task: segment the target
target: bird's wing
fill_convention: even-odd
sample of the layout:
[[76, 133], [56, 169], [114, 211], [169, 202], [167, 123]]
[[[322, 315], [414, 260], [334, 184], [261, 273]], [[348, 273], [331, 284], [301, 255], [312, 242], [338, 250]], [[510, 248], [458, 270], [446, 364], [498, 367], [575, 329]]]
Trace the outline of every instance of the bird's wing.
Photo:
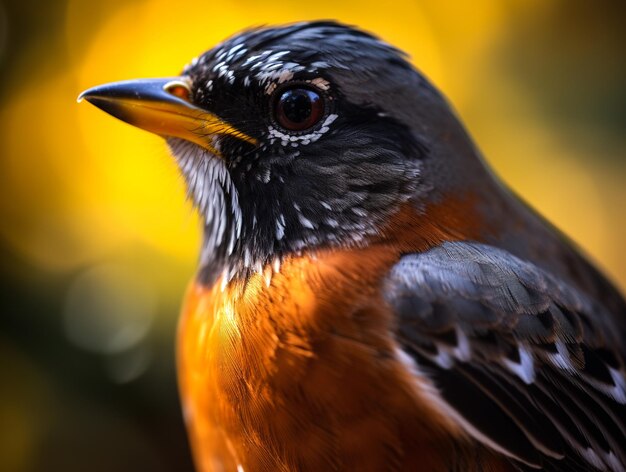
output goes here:
[[393, 268], [385, 282], [385, 298], [395, 312], [397, 340], [419, 373], [431, 379], [441, 400], [440, 405], [467, 433], [487, 446], [508, 456], [522, 469], [543, 467], [547, 470], [601, 470], [624, 471], [626, 467], [626, 376], [617, 325], [624, 314], [612, 314], [574, 288], [560, 281], [535, 265], [494, 247], [476, 243], [454, 242], [441, 245], [421, 254], [405, 255]]

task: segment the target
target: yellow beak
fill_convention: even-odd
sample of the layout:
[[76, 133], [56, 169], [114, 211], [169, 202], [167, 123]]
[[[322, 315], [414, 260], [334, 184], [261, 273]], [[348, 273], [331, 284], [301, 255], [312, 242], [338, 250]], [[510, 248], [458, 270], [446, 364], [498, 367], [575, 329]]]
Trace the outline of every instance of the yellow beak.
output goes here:
[[176, 137], [193, 142], [213, 153], [219, 155], [212, 143], [213, 136], [221, 134], [233, 136], [256, 146], [256, 140], [243, 133], [213, 114], [196, 106], [190, 102], [191, 91], [185, 78], [170, 78], [168, 79], [146, 79], [116, 82], [90, 88], [79, 95], [78, 101], [86, 100], [104, 111], [121, 120], [145, 130], [164, 136]]

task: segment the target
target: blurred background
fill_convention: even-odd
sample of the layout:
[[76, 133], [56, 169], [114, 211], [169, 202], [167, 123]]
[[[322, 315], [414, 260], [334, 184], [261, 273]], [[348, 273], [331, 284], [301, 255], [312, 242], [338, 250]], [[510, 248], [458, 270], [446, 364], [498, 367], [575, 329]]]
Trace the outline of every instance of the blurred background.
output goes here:
[[626, 286], [626, 58], [624, 54], [626, 3], [618, 1], [539, 0], [405, 1], [390, 3], [369, 0], [301, 2], [126, 0], [0, 0], [0, 471], [192, 471], [176, 393], [174, 343], [177, 316], [184, 288], [193, 274], [199, 240], [199, 224], [185, 197], [181, 178], [160, 139], [115, 120], [91, 106], [76, 103], [77, 94], [89, 86], [116, 80], [176, 75], [190, 59], [232, 33], [248, 26], [318, 18], [335, 18], [367, 28], [410, 53], [415, 64], [440, 87], [452, 101], [490, 163], [509, 185], [583, 247], [623, 290]]

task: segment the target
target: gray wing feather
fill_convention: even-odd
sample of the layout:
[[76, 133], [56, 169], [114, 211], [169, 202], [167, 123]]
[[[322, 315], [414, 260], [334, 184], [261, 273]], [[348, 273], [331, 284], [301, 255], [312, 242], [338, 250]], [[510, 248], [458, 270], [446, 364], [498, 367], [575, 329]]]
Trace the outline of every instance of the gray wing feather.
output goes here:
[[436, 385], [443, 400], [490, 443], [507, 452], [521, 468], [544, 468], [548, 470], [626, 470], [626, 376], [624, 368], [623, 341], [617, 338], [621, 328], [618, 324], [625, 314], [611, 314], [602, 305], [532, 264], [494, 247], [471, 242], [449, 242], [420, 254], [406, 255], [394, 266], [385, 283], [385, 297], [397, 316], [397, 340]]

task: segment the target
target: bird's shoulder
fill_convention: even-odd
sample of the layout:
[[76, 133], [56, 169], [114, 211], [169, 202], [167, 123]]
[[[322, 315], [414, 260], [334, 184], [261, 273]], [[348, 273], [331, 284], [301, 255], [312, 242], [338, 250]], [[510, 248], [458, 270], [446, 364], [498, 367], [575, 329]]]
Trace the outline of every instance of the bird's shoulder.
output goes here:
[[383, 295], [395, 318], [395, 335], [416, 375], [430, 379], [434, 388], [433, 400], [472, 437], [486, 446], [511, 458], [522, 467], [545, 467], [549, 470], [623, 470], [626, 466], [626, 380], [622, 342], [618, 337], [624, 313], [614, 313], [579, 290], [528, 261], [521, 260], [508, 252], [485, 244], [466, 242], [447, 242], [421, 253], [404, 255], [390, 270], [383, 284]]

